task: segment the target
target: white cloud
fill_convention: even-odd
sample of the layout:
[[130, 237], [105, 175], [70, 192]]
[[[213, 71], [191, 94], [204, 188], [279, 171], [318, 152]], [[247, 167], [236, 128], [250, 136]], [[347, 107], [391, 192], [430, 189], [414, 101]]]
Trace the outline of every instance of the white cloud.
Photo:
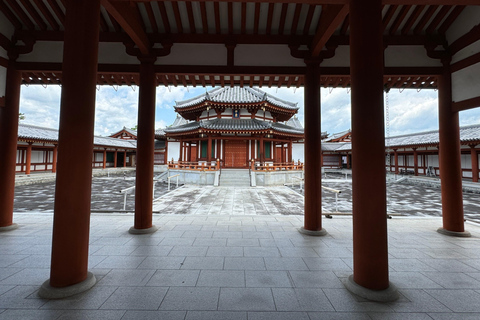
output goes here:
[[[405, 90], [400, 93], [397, 89], [392, 89], [389, 94], [390, 124], [390, 134], [394, 135], [438, 129], [438, 107], [437, 98], [438, 92], [433, 90]], [[119, 130], [125, 126], [129, 128], [134, 127], [137, 123], [139, 87], [118, 87], [117, 91], [108, 86], [103, 86], [97, 91], [95, 123], [95, 135], [108, 135]], [[61, 86], [53, 85], [46, 88], [34, 85], [27, 87], [22, 85], [20, 108], [20, 112], [25, 113], [26, 119], [22, 122], [52, 128], [58, 128], [61, 90]], [[346, 130], [351, 128], [351, 116], [350, 95], [347, 89], [321, 89], [322, 120], [322, 131], [326, 131], [330, 134]], [[156, 93], [156, 110], [155, 125], [157, 129], [172, 124], [176, 116], [174, 109], [175, 101], [187, 100], [213, 88], [194, 87], [170, 87], [158, 86]], [[285, 100], [298, 103], [299, 108], [298, 117], [303, 124], [304, 118], [304, 105], [303, 88], [262, 88], [260, 89]], [[480, 108], [460, 112], [460, 125], [476, 124], [480, 123]]]

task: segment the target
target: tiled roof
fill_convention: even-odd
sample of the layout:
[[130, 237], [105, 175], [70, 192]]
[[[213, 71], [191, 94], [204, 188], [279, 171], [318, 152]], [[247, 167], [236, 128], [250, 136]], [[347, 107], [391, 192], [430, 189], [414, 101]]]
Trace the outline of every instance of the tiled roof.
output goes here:
[[287, 109], [298, 110], [297, 103], [289, 102], [273, 96], [257, 88], [241, 87], [221, 87], [214, 89], [196, 97], [187, 100], [176, 102], [176, 108], [178, 109], [185, 108], [207, 101], [226, 103], [254, 103], [267, 102], [273, 105]]
[[211, 120], [207, 120], [198, 122], [191, 122], [180, 126], [164, 128], [166, 133], [174, 133], [185, 132], [201, 128], [212, 130], [233, 131], [255, 131], [273, 129], [282, 132], [297, 134], [303, 134], [304, 132], [303, 128], [297, 128], [286, 125], [287, 124], [269, 122], [256, 119], [215, 119]]
[[[32, 125], [23, 124], [19, 124], [18, 129], [18, 139], [46, 141], [58, 142], [58, 130], [54, 129], [41, 127]], [[106, 137], [94, 136], [94, 145], [99, 146], [114, 147], [129, 148], [133, 149], [136, 148], [136, 140], [126, 140], [114, 138]]]
[[351, 143], [349, 142], [323, 142], [322, 141], [321, 146], [322, 151], [334, 151], [347, 150], [351, 150]]
[[293, 117], [289, 119], [289, 120], [285, 122], [285, 124], [291, 127], [292, 127], [304, 130], [303, 129], [303, 127], [300, 121], [297, 116], [293, 116]]
[[[425, 145], [439, 144], [439, 130], [435, 130], [431, 131], [403, 135], [391, 137], [386, 140], [386, 145], [391, 147], [396, 146]], [[460, 127], [460, 142], [476, 141], [480, 141], [480, 124], [473, 125]]]
[[134, 136], [137, 137], [137, 131], [132, 129], [130, 129], [124, 126], [123, 129], [120, 130], [116, 132], [111, 134], [110, 136], [116, 135], [117, 134], [123, 131], [125, 131]]
[[[397, 147], [421, 145], [434, 145], [439, 144], [439, 130], [430, 131], [396, 136], [384, 139], [386, 147]], [[480, 141], [480, 123], [475, 125], [472, 125], [460, 127], [460, 141], [465, 144], [471, 141]], [[327, 151], [336, 151], [351, 150], [351, 142], [338, 143], [336, 142], [326, 142], [325, 139], [322, 143], [322, 150]]]
[[351, 130], [350, 129], [341, 132], [332, 134], [323, 140], [323, 141], [328, 142], [341, 137], [351, 132]]

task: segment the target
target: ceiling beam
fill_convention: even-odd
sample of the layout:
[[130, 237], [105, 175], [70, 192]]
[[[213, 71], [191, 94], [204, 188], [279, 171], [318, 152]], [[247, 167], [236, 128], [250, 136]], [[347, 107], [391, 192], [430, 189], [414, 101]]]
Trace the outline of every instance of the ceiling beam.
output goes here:
[[322, 11], [321, 20], [311, 46], [311, 52], [313, 57], [318, 56], [325, 45], [330, 38], [338, 27], [344, 20], [348, 13], [348, 5], [330, 5]]
[[[478, 0], [382, 0], [382, 4], [387, 5], [393, 4], [394, 5], [478, 5]], [[327, 4], [338, 5], [343, 5], [348, 4], [351, 0], [221, 0], [221, 2], [235, 2], [240, 3], [244, 2], [257, 3], [298, 3], [316, 5], [323, 5]], [[157, 1], [159, 0], [109, 0], [112, 2], [150, 2]], [[213, 0], [169, 0], [172, 2], [210, 2]]]
[[144, 30], [140, 21], [141, 17], [136, 4], [131, 5], [129, 2], [116, 1], [108, 0], [102, 0], [102, 4], [104, 7], [114, 18], [121, 26], [134, 42], [137, 46], [142, 54], [147, 55], [149, 54], [151, 46], [148, 37]]

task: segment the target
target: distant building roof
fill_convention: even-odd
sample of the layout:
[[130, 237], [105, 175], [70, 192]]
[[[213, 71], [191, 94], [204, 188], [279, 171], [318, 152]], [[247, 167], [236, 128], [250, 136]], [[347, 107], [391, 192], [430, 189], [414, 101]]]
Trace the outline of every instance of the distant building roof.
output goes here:
[[[427, 146], [438, 145], [439, 143], [439, 130], [434, 130], [432, 131], [420, 132], [390, 137], [385, 139], [385, 144], [387, 148], [400, 147]], [[461, 144], [468, 144], [471, 142], [480, 143], [480, 123], [475, 125], [472, 125], [460, 127], [460, 138]], [[322, 151], [340, 151], [351, 150], [351, 142], [328, 142], [327, 139], [322, 142]]]
[[297, 103], [290, 102], [273, 96], [257, 88], [243, 87], [219, 87], [193, 98], [187, 100], [176, 102], [176, 108], [179, 109], [185, 108], [199, 104], [205, 101], [224, 103], [256, 103], [267, 102], [273, 105], [287, 109], [298, 110]]
[[271, 129], [281, 132], [293, 134], [303, 134], [305, 129], [293, 127], [282, 123], [269, 122], [256, 119], [217, 119], [195, 122], [191, 122], [178, 126], [172, 126], [164, 129], [165, 133], [175, 133], [186, 132], [202, 128], [210, 130], [229, 131], [259, 131]]
[[[400, 146], [428, 145], [434, 145], [439, 143], [439, 133], [438, 129], [433, 131], [429, 131], [396, 136], [386, 139], [386, 143], [389, 147]], [[475, 141], [480, 141], [480, 124], [475, 124], [477, 125], [472, 125], [460, 127], [460, 141], [464, 144]]]
[[[110, 135], [110, 137], [122, 139], [137, 139], [137, 131], [132, 129], [130, 129], [124, 126], [121, 130], [114, 133]], [[126, 137], [128, 138], [125, 138]]]
[[[56, 129], [41, 127], [32, 125], [22, 124], [20, 123], [18, 127], [18, 140], [29, 141], [58, 142], [58, 130]], [[136, 140], [125, 140], [114, 138], [108, 137], [94, 136], [94, 145], [96, 146], [115, 147], [132, 149], [136, 148]]]
[[346, 141], [343, 139], [341, 138], [345, 138], [347, 137], [351, 134], [351, 130], [350, 129], [341, 132], [332, 134], [327, 137], [322, 141], [327, 142], [336, 142], [343, 141], [347, 142], [351, 139], [349, 139]]

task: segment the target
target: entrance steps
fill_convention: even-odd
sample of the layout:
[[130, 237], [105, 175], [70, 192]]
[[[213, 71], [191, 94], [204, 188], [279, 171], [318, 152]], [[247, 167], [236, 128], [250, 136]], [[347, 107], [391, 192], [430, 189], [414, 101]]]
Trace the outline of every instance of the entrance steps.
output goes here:
[[219, 186], [222, 187], [250, 187], [250, 178], [248, 169], [221, 169], [220, 181]]

